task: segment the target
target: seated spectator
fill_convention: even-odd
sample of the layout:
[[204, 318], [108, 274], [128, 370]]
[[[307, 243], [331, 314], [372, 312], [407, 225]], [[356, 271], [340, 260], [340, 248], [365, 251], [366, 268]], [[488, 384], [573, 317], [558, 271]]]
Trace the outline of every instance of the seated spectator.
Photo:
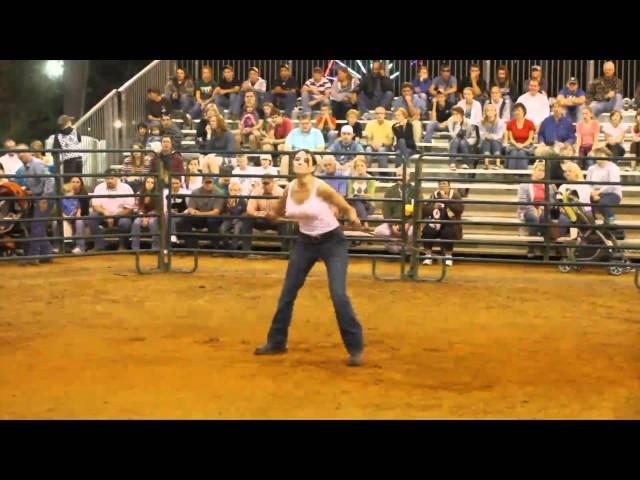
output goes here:
[[[581, 184], [573, 183], [559, 185], [558, 192], [563, 194], [566, 192], [576, 192], [579, 198], [578, 202], [590, 205], [581, 207], [588, 213], [591, 213], [591, 193], [592, 189], [590, 184], [585, 183]], [[564, 175], [567, 181], [572, 182], [584, 182], [584, 175], [579, 165], [573, 162], [566, 162], [564, 166]], [[560, 234], [563, 236], [569, 235], [571, 222], [562, 208], [559, 217], [559, 223], [561, 226]]]
[[[334, 164], [335, 163], [339, 164], [338, 170], [342, 172], [348, 172], [351, 168], [351, 164], [356, 154], [364, 153], [364, 149], [360, 143], [354, 141], [354, 136], [352, 126], [346, 125], [341, 128], [341, 135], [338, 141], [335, 142], [328, 150], [332, 152], [354, 152], [354, 155], [344, 154], [339, 154], [335, 156]], [[326, 156], [325, 158], [322, 160], [326, 160]]]
[[356, 109], [352, 109], [347, 111], [346, 115], [346, 119], [347, 123], [345, 124], [352, 127], [354, 140], [359, 142], [363, 136], [363, 129], [362, 124], [358, 121], [359, 113]]
[[561, 159], [557, 161], [552, 159], [550, 165], [549, 176], [549, 180], [555, 181], [554, 185], [558, 187], [565, 181], [565, 169], [568, 164], [572, 162], [571, 157], [576, 157], [575, 152], [574, 145], [570, 144], [562, 144], [559, 150], [559, 154]]
[[234, 71], [232, 66], [226, 65], [223, 69], [223, 78], [219, 83], [218, 87], [214, 89], [215, 103], [221, 115], [225, 109], [229, 110], [230, 115], [233, 120], [238, 119], [241, 109], [241, 104], [242, 100], [239, 94], [241, 87], [241, 81], [234, 78]]
[[557, 102], [552, 106], [552, 114], [541, 123], [538, 134], [538, 140], [539, 142], [534, 151], [534, 156], [555, 156], [559, 154], [559, 150], [562, 144], [575, 144], [576, 140], [576, 130], [570, 119], [564, 115], [564, 107]]
[[[430, 198], [431, 202], [425, 204], [423, 209], [424, 215], [423, 219], [430, 219], [438, 221], [455, 220], [460, 221], [464, 208], [464, 203], [444, 203], [439, 200], [461, 200], [461, 195], [457, 192], [451, 189], [450, 184], [448, 180], [442, 180], [438, 182], [438, 190], [432, 194]], [[432, 255], [433, 244], [435, 239], [448, 240], [461, 240], [463, 237], [463, 229], [462, 224], [457, 223], [429, 223], [424, 225], [421, 236], [427, 257], [433, 256]], [[454, 244], [451, 242], [441, 243], [441, 250], [447, 266], [453, 266], [453, 256]], [[427, 258], [423, 262], [424, 265], [432, 265], [433, 259]]]
[[[338, 169], [338, 164], [335, 157], [332, 155], [326, 155], [323, 159], [323, 171], [321, 175], [331, 177], [339, 177], [344, 174]], [[320, 177], [338, 193], [345, 197], [347, 196], [347, 180], [340, 178], [328, 178]]]
[[[85, 186], [82, 178], [76, 176], [71, 178], [69, 184], [72, 189], [72, 195], [85, 196], [89, 195], [88, 191]], [[78, 198], [80, 204], [81, 216], [90, 216], [91, 198]]]
[[338, 120], [344, 120], [347, 112], [357, 106], [357, 103], [359, 80], [353, 77], [347, 68], [341, 66], [337, 70], [337, 79], [332, 83], [330, 94], [331, 108]]
[[137, 131], [136, 135], [133, 140], [132, 144], [139, 144], [143, 145], [143, 146], [147, 144], [147, 139], [149, 135], [149, 129], [147, 124], [141, 121], [137, 126]]
[[582, 114], [583, 120], [577, 123], [576, 128], [576, 151], [579, 156], [585, 157], [581, 164], [582, 168], [587, 168], [593, 164], [593, 160], [586, 158], [591, 150], [598, 145], [598, 138], [600, 131], [600, 125], [598, 121], [594, 119], [591, 107], [584, 107], [582, 110]]
[[[605, 138], [606, 147], [611, 151], [614, 157], [624, 157], [626, 153], [624, 146], [624, 142], [625, 136], [629, 128], [628, 125], [622, 123], [622, 115], [620, 111], [613, 111], [610, 116], [610, 123], [605, 123], [602, 128]], [[618, 163], [618, 158], [612, 158], [611, 161], [616, 164]]]
[[[21, 166], [22, 168], [22, 163], [19, 158], [17, 153], [7, 153], [0, 158], [0, 164], [2, 164], [4, 171], [6, 175], [14, 175]], [[11, 149], [15, 149], [16, 143], [14, 140], [9, 138], [3, 142], [3, 148], [8, 150]]]
[[279, 69], [279, 77], [272, 82], [273, 87], [270, 92], [267, 93], [265, 99], [273, 104], [277, 108], [283, 110], [286, 116], [291, 117], [292, 112], [296, 104], [298, 87], [296, 79], [290, 74], [290, 70], [288, 64], [282, 64]]
[[[299, 117], [299, 127], [292, 130], [287, 137], [285, 143], [285, 151], [305, 150], [316, 151], [325, 151], [325, 142], [321, 132], [316, 128], [312, 127], [311, 119], [309, 114], [301, 114]], [[280, 174], [287, 175], [289, 171], [289, 160], [288, 156], [282, 156], [280, 166]]]
[[316, 110], [325, 105], [330, 106], [331, 83], [323, 74], [323, 70], [319, 67], [315, 67], [313, 70], [312, 78], [306, 81], [301, 90], [302, 96], [302, 109], [303, 113], [311, 113], [312, 110]]
[[403, 162], [408, 163], [410, 157], [416, 153], [417, 149], [414, 137], [415, 132], [413, 126], [409, 121], [408, 114], [404, 108], [400, 107], [395, 112], [395, 122], [392, 127], [395, 140], [395, 151], [398, 155], [395, 156], [395, 164], [396, 168], [401, 166]]
[[147, 90], [147, 100], [145, 104], [145, 115], [147, 124], [154, 121], [159, 123], [163, 114], [171, 114], [173, 108], [171, 102], [166, 98], [161, 95], [161, 91], [156, 87], [152, 87]]
[[347, 182], [347, 193], [348, 203], [355, 208], [358, 218], [362, 221], [363, 227], [368, 228], [367, 218], [374, 212], [374, 208], [369, 199], [374, 198], [376, 186], [376, 180], [370, 179], [370, 175], [367, 172], [367, 162], [364, 156], [358, 156], [353, 160], [352, 176], [357, 177], [362, 177], [362, 179], [349, 179]]
[[215, 103], [212, 103], [207, 105], [204, 109], [203, 117], [201, 121], [197, 123], [196, 132], [196, 143], [201, 150], [205, 148], [207, 133], [206, 127], [210, 122], [211, 117], [215, 116], [220, 115], [216, 106]]
[[455, 76], [451, 75], [451, 68], [449, 64], [440, 65], [440, 75], [434, 78], [429, 90], [432, 97], [436, 97], [438, 92], [442, 92], [446, 97], [446, 101], [451, 105], [455, 105], [457, 101], [457, 81]]
[[523, 86], [523, 90], [526, 92], [530, 91], [529, 85], [531, 81], [537, 81], [539, 86], [538, 93], [548, 98], [548, 89], [546, 80], [542, 78], [542, 69], [540, 65], [535, 65], [531, 67], [530, 77], [524, 81]]
[[[273, 215], [278, 207], [279, 199], [283, 194], [283, 189], [276, 185], [273, 177], [266, 176], [261, 179], [261, 183], [253, 191], [250, 196], [269, 196], [273, 198], [251, 198], [247, 205], [247, 219], [244, 220], [243, 230], [243, 234], [250, 235], [254, 228], [261, 231], [270, 230], [276, 230], [279, 236], [286, 236], [287, 228], [286, 222], [281, 221], [274, 222], [269, 216]], [[251, 250], [251, 238], [247, 237], [243, 239], [243, 250], [247, 251]], [[286, 250], [287, 241], [282, 239], [282, 250]]]
[[176, 234], [178, 230], [177, 226], [179, 225], [182, 219], [181, 217], [173, 217], [173, 215], [179, 215], [184, 213], [188, 207], [187, 202], [187, 197], [190, 192], [183, 188], [179, 178], [173, 177], [171, 180], [171, 187], [170, 208], [172, 216], [170, 224], [171, 238], [171, 242], [175, 244], [179, 242], [178, 241]]
[[150, 150], [155, 150], [153, 151], [159, 150], [161, 142], [161, 124], [154, 122], [149, 125], [149, 134], [147, 137], [147, 142], [145, 145], [145, 149]]
[[142, 187], [143, 177], [148, 175], [151, 170], [151, 158], [142, 153], [143, 145], [138, 143], [133, 143], [130, 155], [124, 159], [122, 167], [122, 173], [129, 175], [123, 179], [131, 187], [134, 192], [136, 192]]
[[448, 121], [451, 116], [451, 105], [446, 100], [446, 95], [441, 91], [436, 94], [430, 114], [430, 118], [431, 122], [427, 125], [424, 137], [424, 143], [432, 143], [433, 132], [444, 132], [448, 131]]
[[431, 101], [431, 96], [429, 91], [432, 81], [429, 77], [428, 65], [421, 65], [418, 69], [417, 75], [415, 79], [413, 79], [411, 83], [414, 94], [418, 95], [424, 104], [426, 111], [430, 111]]
[[[43, 220], [31, 222], [29, 229], [29, 237], [34, 239], [28, 241], [28, 247], [27, 256], [47, 256], [52, 255], [53, 249], [50, 241], [46, 239], [47, 235], [47, 226], [48, 222]], [[36, 198], [33, 202], [33, 218], [44, 217], [50, 217], [54, 203], [50, 202], [45, 199], [40, 199]], [[25, 264], [52, 263], [52, 258], [28, 260]]]
[[413, 129], [414, 138], [413, 143], [419, 143], [422, 137], [422, 124], [421, 120], [426, 112], [426, 103], [422, 100], [418, 94], [412, 94], [412, 85], [409, 83], [404, 83], [401, 88], [401, 96], [395, 100], [394, 100], [392, 108], [394, 112], [401, 108], [403, 108], [408, 114], [410, 123]]
[[498, 86], [494, 85], [490, 91], [490, 98], [489, 102], [495, 106], [497, 112], [498, 118], [499, 118], [506, 122], [511, 120], [511, 101], [509, 97], [502, 97], [501, 91]]
[[54, 135], [53, 149], [65, 150], [65, 152], [57, 154], [60, 164], [62, 165], [63, 171], [66, 175], [63, 181], [68, 182], [70, 178], [70, 174], [77, 173], [82, 174], [83, 170], [83, 154], [75, 151], [82, 149], [81, 142], [82, 138], [73, 125], [73, 117], [66, 115], [61, 115], [58, 119], [59, 130]]
[[270, 154], [263, 154], [259, 156], [261, 165], [253, 169], [253, 172], [260, 176], [272, 176], [280, 174], [277, 167], [273, 166], [272, 158]]
[[172, 138], [172, 142], [174, 149], [179, 150], [181, 149], [181, 143], [183, 138], [183, 134], [181, 130], [172, 120], [171, 115], [166, 114], [161, 117], [161, 124], [160, 135], [163, 136], [167, 135]]
[[[595, 165], [590, 166], [587, 172], [587, 181], [594, 182], [617, 182], [617, 185], [608, 185], [592, 184], [591, 198], [593, 206], [593, 211], [602, 215], [604, 219], [605, 224], [615, 224], [615, 214], [612, 207], [621, 203], [622, 199], [622, 189], [620, 185], [620, 171], [618, 166], [614, 163], [605, 158], [598, 158]], [[613, 153], [605, 147], [597, 147], [592, 150], [591, 155], [595, 157], [611, 157]]]
[[482, 113], [482, 104], [478, 101], [474, 100], [473, 95], [473, 91], [470, 87], [466, 87], [462, 93], [462, 97], [463, 99], [458, 102], [457, 106], [463, 109], [464, 117], [469, 120], [470, 124], [477, 125], [481, 122], [483, 114]]
[[499, 156], [502, 152], [503, 145], [502, 143], [506, 129], [506, 124], [502, 119], [498, 117], [497, 112], [496, 105], [488, 101], [485, 105], [483, 118], [479, 125], [480, 141], [480, 152], [485, 155], [484, 163], [485, 169], [494, 168], [490, 165], [491, 161], [490, 156], [494, 157], [496, 161], [495, 169], [502, 169], [501, 160]]
[[218, 173], [224, 152], [228, 152], [236, 150], [236, 142], [233, 134], [229, 131], [225, 119], [220, 115], [214, 115], [209, 118], [209, 122], [206, 128], [206, 138], [205, 151], [214, 153], [209, 153], [200, 159], [201, 170], [205, 173]]
[[336, 129], [337, 121], [335, 117], [333, 116], [329, 105], [325, 104], [321, 106], [320, 115], [316, 119], [316, 128], [321, 131], [326, 145], [329, 146], [334, 143], [338, 133]]
[[245, 93], [244, 101], [245, 105], [241, 117], [239, 125], [239, 129], [236, 134], [235, 141], [241, 148], [248, 145], [251, 150], [257, 150], [259, 142], [262, 137], [261, 130], [263, 119], [258, 110], [255, 94], [252, 90]]
[[184, 161], [182, 155], [173, 149], [172, 141], [172, 137], [164, 135], [161, 139], [161, 149], [158, 155], [153, 158], [151, 162], [151, 172], [156, 173], [160, 171], [160, 166], [164, 166], [164, 181], [167, 185], [169, 181], [169, 171], [174, 175], [180, 175], [184, 173]]
[[381, 62], [375, 61], [372, 65], [372, 71], [363, 76], [358, 87], [358, 110], [362, 116], [370, 110], [374, 110], [378, 107], [383, 107], [385, 110], [390, 108], [393, 97], [393, 84], [389, 77], [384, 74]]
[[[640, 157], [640, 110], [636, 112], [635, 122], [632, 128], [632, 133], [633, 135], [630, 150], [634, 157]], [[636, 169], [637, 160], [630, 160], [630, 167], [626, 167], [624, 171], [631, 171]]]
[[[460, 96], [460, 100], [464, 100], [464, 90], [470, 87], [472, 94], [471, 98], [481, 104], [481, 109], [488, 98], [488, 93], [486, 81], [481, 76], [480, 64], [471, 64], [470, 67], [469, 76], [463, 78], [458, 86], [458, 95]], [[482, 113], [480, 113], [480, 117], [482, 117]]]
[[195, 103], [190, 112], [191, 117], [194, 119], [199, 119], [202, 115], [208, 105], [214, 105], [215, 98], [214, 93], [215, 90], [218, 86], [217, 82], [213, 79], [213, 72], [211, 66], [206, 65], [201, 68], [201, 79], [195, 82], [195, 87], [194, 91], [195, 95]]
[[134, 219], [131, 229], [132, 245], [132, 250], [140, 250], [140, 234], [143, 229], [148, 230], [152, 237], [152, 249], [157, 250], [159, 247], [158, 227], [159, 223], [158, 217], [159, 211], [158, 205], [160, 202], [154, 195], [156, 192], [156, 181], [154, 177], [146, 177], [144, 183], [143, 187], [140, 192], [142, 196], [137, 198], [137, 212], [140, 216]]
[[44, 153], [44, 147], [43, 143], [39, 140], [33, 140], [30, 144], [30, 148], [34, 150], [39, 150], [33, 153], [34, 157], [44, 163], [48, 168], [51, 173], [55, 172], [55, 168], [53, 158], [49, 155]]
[[198, 158], [193, 158], [188, 161], [184, 178], [184, 187], [189, 193], [201, 187], [202, 185], [202, 171], [201, 171]]
[[281, 111], [274, 107], [270, 115], [270, 121], [267, 127], [267, 136], [262, 139], [262, 149], [268, 151], [281, 151], [285, 150], [285, 144], [287, 137], [294, 127], [292, 121], [287, 117], [283, 116]]
[[[222, 208], [221, 215], [234, 216], [240, 216], [245, 215], [247, 207], [247, 199], [240, 197], [243, 195], [240, 183], [234, 181], [229, 184], [229, 197], [225, 200]], [[243, 232], [243, 219], [239, 218], [229, 218], [223, 220], [220, 229], [220, 234], [226, 236], [222, 238], [222, 249], [239, 250], [240, 244], [240, 238], [236, 237]], [[226, 237], [231, 231], [231, 241]]]
[[451, 170], [455, 170], [457, 160], [463, 163], [462, 168], [465, 169], [473, 168], [475, 161], [471, 158], [463, 158], [461, 157], [456, 160], [454, 157], [455, 154], [470, 154], [470, 148], [476, 145], [478, 141], [477, 130], [477, 126], [474, 126], [468, 119], [464, 117], [464, 110], [458, 106], [452, 107], [452, 115], [447, 122], [448, 130], [451, 136], [451, 140], [449, 146], [449, 153], [451, 154], [449, 158]]
[[527, 113], [527, 109], [522, 103], [515, 103], [513, 110], [513, 119], [506, 124], [505, 143], [505, 152], [508, 158], [506, 160], [507, 168], [511, 170], [528, 170], [529, 158], [533, 155], [534, 143], [534, 136], [536, 128], [533, 122], [525, 117]]
[[[36, 158], [32, 153], [19, 151], [18, 157], [21, 162], [21, 166], [16, 173], [16, 182], [33, 195], [37, 197], [44, 195], [48, 196], [54, 194], [55, 188], [54, 178], [50, 177], [25, 177], [33, 175], [45, 175], [49, 174], [47, 166], [41, 161]], [[21, 143], [14, 147], [17, 150], [27, 150], [30, 148], [25, 144]]]
[[[511, 79], [509, 70], [506, 65], [501, 65], [497, 68], [495, 80], [494, 78], [492, 86], [498, 86], [501, 96], [509, 106], [513, 104], [515, 99], [518, 98], [518, 89], [515, 81]], [[498, 116], [504, 120], [510, 120], [512, 117], [506, 118], [501, 115]], [[498, 109], [499, 113], [500, 109]]]
[[556, 99], [556, 103], [559, 103], [566, 108], [566, 115], [573, 123], [577, 123], [582, 118], [581, 111], [586, 102], [586, 92], [578, 86], [578, 81], [575, 77], [571, 77], [567, 82], [566, 86], [560, 90]]
[[[84, 219], [75, 218], [83, 215], [81, 206], [80, 199], [74, 198], [64, 198], [62, 201], [63, 216], [67, 219], [63, 223], [63, 235], [67, 238], [73, 236], [74, 240], [74, 246], [71, 253], [78, 254], [85, 252], [85, 242], [84, 238], [75, 238], [85, 236], [84, 225]], [[70, 182], [63, 186], [63, 190], [65, 197], [70, 197], [75, 195], [74, 188]]]
[[260, 73], [258, 68], [254, 66], [249, 69], [248, 78], [241, 85], [240, 96], [241, 100], [240, 101], [241, 105], [244, 105], [245, 97], [246, 93], [253, 92], [256, 101], [254, 106], [257, 108], [264, 104], [267, 87], [266, 80], [260, 77]]
[[[399, 178], [396, 183], [385, 191], [384, 198], [387, 200], [395, 199], [398, 201], [385, 201], [382, 206], [383, 214], [383, 218], [387, 221], [375, 228], [374, 233], [375, 237], [385, 237], [393, 239], [385, 245], [385, 249], [391, 253], [400, 253], [402, 250], [402, 245], [400, 241], [402, 238], [402, 225], [400, 220], [411, 215], [406, 214], [405, 203], [409, 205], [413, 204], [416, 199], [416, 188], [410, 183], [404, 183], [402, 178]], [[404, 225], [406, 234], [407, 242], [412, 243], [413, 229], [409, 218], [407, 218]], [[403, 202], [403, 190], [405, 196], [404, 198], [406, 202]]]
[[609, 113], [615, 111], [621, 111], [623, 106], [623, 84], [622, 80], [615, 76], [615, 66], [613, 62], [606, 62], [603, 66], [603, 75], [597, 78], [589, 84], [586, 94], [587, 103], [592, 109], [594, 118], [598, 118], [603, 113]]
[[165, 97], [171, 101], [173, 110], [181, 110], [185, 113], [189, 113], [194, 106], [194, 82], [184, 69], [180, 67], [176, 69], [176, 75], [170, 79], [165, 86]]
[[[260, 179], [255, 177], [236, 177], [232, 180], [241, 186], [241, 195], [248, 196], [258, 183]], [[246, 155], [239, 155], [237, 158], [237, 167], [232, 172], [233, 175], [247, 175], [255, 173], [255, 170], [248, 165], [248, 159]]]
[[223, 191], [214, 185], [213, 178], [205, 176], [201, 187], [191, 193], [198, 196], [189, 197], [187, 201], [188, 208], [184, 212], [185, 215], [177, 225], [178, 230], [186, 239], [186, 248], [191, 249], [198, 248], [199, 237], [191, 233], [194, 228], [201, 229], [206, 228], [209, 235], [209, 248], [218, 249], [219, 241], [217, 237], [211, 236], [218, 233], [221, 223], [219, 216], [224, 204]]
[[[107, 170], [105, 173], [105, 181], [97, 185], [94, 191], [91, 195], [95, 197], [91, 200], [92, 210], [88, 223], [91, 234], [94, 238], [94, 247], [93, 251], [99, 251], [104, 250], [105, 242], [104, 233], [99, 230], [100, 225], [110, 229], [117, 227], [118, 233], [122, 235], [118, 239], [118, 250], [126, 250], [127, 240], [126, 234], [130, 232], [132, 223], [131, 218], [126, 217], [114, 218], [110, 216], [119, 215], [131, 215], [136, 205], [134, 197], [110, 197], [110, 195], [124, 195], [128, 194], [133, 195], [134, 193], [130, 186], [123, 182], [120, 182], [119, 177], [115, 177], [115, 170]], [[94, 237], [98, 234], [102, 236]]]
[[[394, 140], [394, 135], [391, 121], [386, 120], [386, 110], [382, 107], [377, 107], [374, 112], [375, 116], [374, 120], [367, 123], [364, 133], [367, 139], [367, 146], [365, 150], [368, 152], [389, 152], [392, 148]], [[369, 164], [376, 160], [380, 168], [386, 168], [388, 164], [388, 156], [368, 156]]]
[[526, 108], [527, 116], [526, 118], [532, 121], [536, 127], [539, 127], [543, 120], [549, 116], [550, 112], [548, 98], [539, 92], [539, 82], [532, 78], [528, 83], [528, 92], [520, 96], [517, 103], [523, 104]]

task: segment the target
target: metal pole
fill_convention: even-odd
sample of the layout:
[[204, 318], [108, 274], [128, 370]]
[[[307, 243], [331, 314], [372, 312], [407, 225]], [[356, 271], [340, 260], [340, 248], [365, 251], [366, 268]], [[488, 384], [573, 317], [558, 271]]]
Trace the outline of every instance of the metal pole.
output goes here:
[[491, 78], [491, 64], [492, 64], [491, 60], [485, 60], [484, 63], [484, 79], [488, 87], [490, 86]]
[[594, 80], [595, 76], [595, 61], [593, 60], [589, 60], [587, 64], [587, 84], [585, 87]]

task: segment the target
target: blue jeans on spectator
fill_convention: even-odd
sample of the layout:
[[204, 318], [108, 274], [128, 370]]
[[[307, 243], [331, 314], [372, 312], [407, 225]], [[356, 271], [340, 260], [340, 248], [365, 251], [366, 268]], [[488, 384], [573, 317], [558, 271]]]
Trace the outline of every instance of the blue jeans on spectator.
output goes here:
[[404, 138], [398, 140], [395, 147], [395, 151], [400, 154], [395, 156], [395, 164], [396, 168], [400, 167], [404, 162], [408, 162], [409, 158], [416, 153], [416, 152], [408, 147]]
[[574, 107], [576, 108], [566, 108], [565, 112], [565, 116], [570, 119], [573, 123], [575, 123], [579, 122], [582, 118], [582, 112], [583, 106], [581, 105], [579, 106]]
[[593, 209], [594, 213], [599, 213], [603, 216], [605, 220], [611, 222], [615, 218], [615, 214], [612, 207], [621, 203], [621, 199], [619, 195], [615, 193], [611, 192], [601, 193], [599, 202], [593, 202]]
[[302, 100], [302, 109], [303, 113], [310, 113], [314, 110], [320, 110], [322, 105], [329, 105], [330, 103], [329, 99], [323, 99], [311, 106], [309, 104], [310, 101], [315, 99], [312, 94], [308, 93], [309, 92], [305, 92], [301, 94]]
[[[99, 226], [105, 222], [106, 218], [100, 213], [93, 211], [90, 215], [91, 219], [88, 219], [89, 228], [92, 236], [99, 234]], [[117, 226], [118, 232], [120, 234], [127, 234], [130, 232], [132, 223], [131, 218], [118, 218], [114, 220], [114, 226]], [[104, 249], [105, 241], [103, 237], [96, 237], [94, 240], [94, 245], [96, 249]], [[126, 247], [129, 239], [125, 236], [120, 236], [118, 239], [118, 243], [120, 247]]]
[[[534, 211], [529, 210], [525, 211], [523, 219], [524, 223], [532, 224], [536, 224], [541, 222], [542, 217], [538, 217], [538, 216]], [[544, 227], [536, 226], [535, 225], [527, 227], [528, 229], [529, 236], [539, 236], [543, 235]]]
[[498, 140], [490, 140], [484, 139], [480, 146], [480, 151], [485, 155], [497, 155], [501, 154], [502, 150], [502, 142]]
[[[241, 232], [242, 234], [251, 235], [253, 230], [254, 229], [262, 231], [269, 230], [276, 230], [279, 236], [283, 236], [287, 234], [287, 224], [283, 222], [274, 223], [265, 218], [257, 217], [248, 217], [243, 219], [242, 220], [242, 227]], [[252, 243], [252, 238], [247, 237], [242, 238], [243, 250], [247, 251], [251, 250]], [[287, 251], [289, 244], [289, 239], [281, 239], [281, 251]]]
[[565, 213], [560, 213], [559, 220], [558, 218], [558, 222], [560, 225], [560, 232], [562, 236], [568, 236], [570, 232], [570, 230], [572, 223]]
[[[37, 240], [29, 241], [27, 254], [28, 256], [49, 255], [52, 253], [52, 247], [50, 241], [42, 239], [44, 240]], [[39, 221], [32, 221], [29, 230], [30, 237], [39, 238], [47, 237], [47, 225], [48, 221], [44, 220]], [[33, 219], [51, 216], [52, 203], [48, 201], [46, 212], [41, 212], [38, 204], [39, 200], [36, 198], [33, 203]]]
[[348, 110], [356, 108], [357, 105], [354, 105], [349, 102], [331, 100], [330, 103], [333, 116], [338, 120], [346, 120], [346, 114]]
[[[200, 239], [207, 238], [198, 235], [194, 235], [192, 231], [195, 228], [201, 229], [206, 228], [209, 235], [218, 233], [221, 222], [219, 218], [199, 216], [186, 216], [180, 218], [180, 222], [178, 222], [176, 226], [178, 231], [186, 236], [186, 248], [193, 249], [199, 248], [198, 247]], [[218, 249], [219, 243], [219, 237], [209, 237], [210, 244], [209, 248]]]
[[356, 317], [350, 300], [346, 292], [346, 282], [348, 262], [347, 242], [341, 230], [337, 228], [316, 239], [300, 234], [290, 255], [287, 271], [283, 287], [268, 335], [267, 343], [276, 347], [286, 347], [288, 339], [288, 332], [291, 321], [294, 303], [298, 293], [311, 269], [318, 260], [323, 260], [327, 270], [330, 292], [342, 339], [347, 351], [352, 355], [360, 353], [364, 349], [362, 328]]
[[190, 112], [188, 112], [192, 118], [193, 119], [200, 119], [202, 116], [202, 112], [203, 110], [201, 105], [199, 102], [195, 102], [194, 106], [191, 108]]
[[[223, 221], [220, 227], [220, 234], [225, 235], [232, 234], [230, 242], [227, 236], [222, 239], [225, 250], [230, 243], [231, 251], [232, 250], [238, 250], [240, 246], [240, 238], [235, 236], [243, 233], [243, 228], [244, 226], [243, 219], [238, 218], [234, 219], [227, 219]], [[248, 250], [251, 248], [247, 248], [244, 250]]]
[[[73, 233], [73, 237], [81, 236], [85, 236], [85, 221], [82, 219], [75, 219], [72, 217], [65, 216], [65, 223], [71, 226]], [[85, 250], [85, 239], [79, 238], [74, 241], [76, 247], [83, 251]]]
[[186, 113], [190, 112], [194, 105], [195, 100], [193, 96], [188, 94], [181, 94], [178, 99], [170, 98], [172, 97], [167, 97], [171, 102], [174, 110], [181, 110]]
[[[388, 158], [390, 157], [386, 156], [368, 156], [367, 161], [370, 166], [374, 160], [377, 161], [379, 168], [387, 168], [388, 164]], [[376, 150], [376, 152], [386, 152], [390, 151], [390, 148], [386, 146], [382, 146], [379, 150]], [[374, 152], [373, 148], [369, 144], [365, 149], [366, 152]]]
[[215, 103], [221, 115], [223, 115], [223, 111], [227, 109], [231, 115], [239, 116], [241, 109], [241, 104], [242, 100], [239, 94], [233, 93], [228, 94], [218, 95], [215, 99]]
[[357, 216], [360, 220], [366, 220], [371, 213], [372, 215], [374, 208], [368, 201], [364, 200], [349, 200], [348, 203], [356, 210]]
[[292, 112], [295, 107], [297, 99], [297, 94], [294, 92], [289, 92], [285, 94], [274, 94], [270, 92], [266, 92], [265, 97], [265, 101], [273, 103], [274, 106], [284, 111], [284, 113], [287, 117], [291, 117]]
[[[449, 164], [455, 164], [456, 160], [453, 158], [453, 154], [459, 153], [462, 154], [470, 154], [470, 147], [468, 142], [466, 138], [453, 138], [450, 143], [449, 148], [449, 153], [452, 154], [449, 160]], [[471, 168], [473, 168], [474, 162], [475, 160], [472, 158], [459, 158], [458, 160], [462, 162]]]
[[518, 148], [513, 145], [509, 145], [505, 148], [505, 152], [507, 156], [517, 157], [515, 158], [506, 158], [506, 165], [507, 169], [516, 170], [527, 170], [531, 153], [530, 149], [526, 148]]
[[387, 91], [369, 98], [363, 91], [358, 96], [358, 109], [362, 115], [367, 112], [381, 106], [388, 110], [390, 109], [393, 96], [393, 92]]
[[[142, 228], [142, 217], [134, 219], [131, 229], [132, 247], [133, 250], [140, 250], [140, 235]], [[159, 247], [159, 241], [158, 230], [159, 224], [158, 217], [150, 217], [149, 222], [147, 227], [149, 231], [152, 236], [152, 249], [157, 250]]]
[[441, 128], [437, 121], [433, 121], [428, 123], [425, 131], [424, 138], [424, 143], [431, 143], [432, 141], [433, 133], [438, 132], [447, 132], [448, 130], [447, 126]]
[[623, 107], [623, 99], [621, 94], [617, 93], [613, 97], [606, 101], [593, 101], [590, 106], [591, 106], [593, 112], [593, 116], [596, 120], [600, 114], [605, 113], [610, 113], [616, 110], [621, 111]]

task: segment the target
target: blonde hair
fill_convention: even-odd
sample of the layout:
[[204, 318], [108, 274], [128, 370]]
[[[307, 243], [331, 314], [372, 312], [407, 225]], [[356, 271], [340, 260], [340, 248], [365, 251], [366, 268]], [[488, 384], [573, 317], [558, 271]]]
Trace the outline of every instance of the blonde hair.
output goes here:
[[[497, 108], [494, 104], [490, 102], [486, 102], [484, 106], [483, 113], [483, 117], [481, 123], [484, 126], [496, 125], [497, 124], [499, 119], [498, 117], [498, 113]], [[495, 117], [493, 123], [490, 123], [487, 116], [487, 110], [489, 107], [493, 107], [495, 111]]]
[[345, 117], [346, 118], [352, 115], [354, 115], [356, 116], [356, 120], [359, 116], [359, 111], [355, 109], [351, 109], [347, 111]]
[[584, 175], [581, 169], [576, 163], [570, 161], [565, 163], [564, 168], [564, 173], [571, 172], [575, 173], [578, 179], [580, 180], [584, 180]]
[[403, 107], [401, 107], [396, 110], [396, 113], [399, 113], [403, 115], [405, 119], [409, 117], [407, 110]]
[[536, 160], [533, 166], [533, 168], [534, 170], [540, 168], [545, 168], [545, 160], [543, 159], [538, 159], [540, 160]]
[[368, 166], [366, 157], [362, 156], [363, 155], [359, 155], [355, 157], [353, 161], [353, 166], [355, 170], [356, 164], [361, 163], [365, 166], [365, 169]]
[[73, 192], [73, 188], [71, 184], [72, 183], [67, 183], [63, 185], [63, 190], [64, 194], [72, 193]]

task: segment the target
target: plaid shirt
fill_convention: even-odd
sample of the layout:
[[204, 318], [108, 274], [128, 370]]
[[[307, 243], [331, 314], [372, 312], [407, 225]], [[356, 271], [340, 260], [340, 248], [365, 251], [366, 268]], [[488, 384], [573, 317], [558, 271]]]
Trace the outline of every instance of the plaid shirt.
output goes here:
[[605, 96], [612, 90], [616, 93], [622, 94], [623, 85], [622, 80], [617, 77], [606, 78], [604, 75], [595, 79], [589, 86], [586, 93], [587, 101], [589, 103], [593, 101], [606, 101], [609, 99]]

